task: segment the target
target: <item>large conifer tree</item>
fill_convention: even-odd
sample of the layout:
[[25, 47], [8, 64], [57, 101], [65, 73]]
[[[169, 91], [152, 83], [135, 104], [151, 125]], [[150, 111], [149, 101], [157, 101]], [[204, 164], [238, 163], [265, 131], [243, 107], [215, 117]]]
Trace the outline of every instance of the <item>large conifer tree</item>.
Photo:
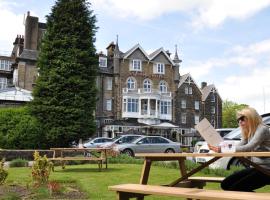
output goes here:
[[30, 110], [43, 126], [45, 137], [47, 141], [47, 147], [62, 147], [67, 146], [73, 141], [77, 141], [81, 138], [88, 137], [95, 132], [94, 114], [96, 99], [96, 86], [95, 81], [98, 61], [95, 55], [96, 50], [94, 45], [95, 39], [95, 35], [97, 27], [95, 25], [96, 19], [94, 14], [86, 0], [57, 0], [55, 5], [52, 7], [52, 11], [47, 18], [47, 29], [43, 39], [39, 55], [38, 62], [39, 77], [36, 82], [33, 93], [34, 99], [30, 106]]

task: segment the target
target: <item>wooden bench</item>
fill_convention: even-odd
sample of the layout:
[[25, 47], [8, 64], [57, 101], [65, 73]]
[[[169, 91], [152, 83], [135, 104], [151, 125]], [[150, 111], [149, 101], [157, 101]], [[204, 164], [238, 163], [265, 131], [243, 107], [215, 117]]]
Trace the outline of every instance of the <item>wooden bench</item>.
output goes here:
[[[61, 161], [62, 169], [66, 168], [65, 167], [65, 161], [73, 161], [71, 160], [76, 161], [80, 160], [87, 161], [97, 161], [99, 170], [100, 172], [102, 168], [102, 164], [104, 160], [105, 162], [105, 158], [101, 157], [56, 157], [54, 158], [49, 158], [50, 161]], [[54, 172], [54, 167], [53, 170]]]
[[270, 200], [269, 193], [265, 193], [243, 192], [228, 191], [218, 190], [208, 190], [204, 189], [186, 188], [173, 187], [161, 186], [150, 185], [134, 184], [123, 184], [121, 185], [109, 186], [109, 191], [117, 191], [117, 200], [128, 200], [131, 198], [143, 199], [144, 195], [156, 195], [161, 196], [180, 197], [189, 199], [212, 200]]

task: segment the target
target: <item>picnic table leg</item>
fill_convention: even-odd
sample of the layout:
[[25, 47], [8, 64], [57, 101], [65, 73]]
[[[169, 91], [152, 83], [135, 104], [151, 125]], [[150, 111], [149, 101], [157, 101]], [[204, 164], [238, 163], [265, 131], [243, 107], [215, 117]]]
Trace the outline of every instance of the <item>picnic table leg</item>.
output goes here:
[[146, 185], [148, 181], [149, 175], [151, 164], [151, 160], [147, 159], [145, 159], [143, 166], [141, 175], [140, 184], [142, 184]]
[[107, 168], [107, 150], [105, 148], [105, 158], [106, 170]]

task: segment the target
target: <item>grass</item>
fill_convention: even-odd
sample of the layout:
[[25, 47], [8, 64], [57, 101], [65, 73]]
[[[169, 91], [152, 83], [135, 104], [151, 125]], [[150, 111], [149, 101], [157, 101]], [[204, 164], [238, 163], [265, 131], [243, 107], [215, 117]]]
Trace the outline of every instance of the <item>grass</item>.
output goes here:
[[[67, 166], [63, 171], [61, 167], [55, 167], [55, 172], [52, 172], [50, 179], [52, 181], [63, 182], [75, 182], [79, 187], [83, 191], [88, 195], [88, 199], [95, 200], [109, 200], [117, 198], [115, 192], [108, 191], [108, 186], [113, 185], [127, 183], [139, 183], [142, 166], [141, 164], [109, 164], [108, 169], [101, 172], [98, 171], [97, 164], [86, 164], [82, 165], [73, 165]], [[160, 166], [152, 166], [149, 179], [149, 184], [153, 184], [158, 185], [167, 184], [179, 177], [179, 169], [171, 168], [167, 168]], [[31, 182], [31, 169], [26, 167], [22, 167], [20, 168], [9, 168], [9, 174], [7, 180], [7, 184], [19, 184], [25, 186], [29, 185]], [[144, 198], [147, 200], [160, 200], [164, 199], [173, 200], [179, 200], [179, 198], [175, 198], [151, 196], [148, 196]], [[211, 189], [219, 189], [219, 184], [212, 183], [208, 184], [206, 188]], [[269, 192], [270, 186], [267, 186], [259, 190], [261, 192]], [[198, 172], [197, 176], [206, 176], [206, 175]], [[209, 176], [212, 174], [206, 174]]]

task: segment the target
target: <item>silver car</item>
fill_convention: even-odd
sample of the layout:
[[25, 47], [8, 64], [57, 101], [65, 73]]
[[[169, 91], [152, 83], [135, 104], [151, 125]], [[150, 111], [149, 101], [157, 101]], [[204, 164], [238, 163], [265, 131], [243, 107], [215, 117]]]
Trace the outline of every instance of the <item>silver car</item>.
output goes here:
[[88, 148], [93, 148], [98, 147], [103, 144], [109, 142], [113, 141], [112, 140], [111, 138], [102, 137], [99, 137], [95, 138], [84, 143], [83, 146], [83, 147]]
[[142, 136], [143, 135], [126, 134], [128, 135], [124, 135], [118, 136], [112, 139], [112, 141], [108, 142], [105, 143], [100, 146], [100, 147], [104, 147], [108, 148], [113, 147], [120, 144], [130, 143], [136, 139]]
[[170, 140], [160, 136], [143, 136], [139, 138], [128, 144], [120, 144], [114, 147], [114, 150], [126, 154], [130, 156], [134, 156], [137, 153], [180, 153], [180, 143], [173, 142]]

